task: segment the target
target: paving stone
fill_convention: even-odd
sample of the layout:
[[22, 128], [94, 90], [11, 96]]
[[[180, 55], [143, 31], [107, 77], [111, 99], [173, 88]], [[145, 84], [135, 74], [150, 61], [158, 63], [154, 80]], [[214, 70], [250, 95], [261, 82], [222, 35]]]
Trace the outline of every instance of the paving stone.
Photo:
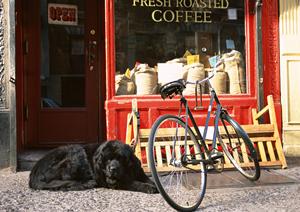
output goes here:
[[[174, 211], [164, 200], [160, 194], [147, 194], [136, 192], [122, 191], [100, 188], [83, 191], [57, 192], [45, 191], [36, 191], [29, 189], [28, 184], [29, 171], [13, 173], [8, 169], [0, 170], [0, 211], [31, 211], [37, 212], [46, 211], [77, 211], [132, 212], [140, 211], [155, 212], [159, 211], [166, 212]], [[262, 172], [262, 177], [259, 182], [250, 184], [237, 172], [224, 172], [220, 174], [209, 174], [208, 179], [208, 188], [203, 201], [198, 211], [262, 211], [283, 211], [296, 212], [300, 211], [300, 161], [294, 164], [290, 162], [288, 169], [264, 169]]]

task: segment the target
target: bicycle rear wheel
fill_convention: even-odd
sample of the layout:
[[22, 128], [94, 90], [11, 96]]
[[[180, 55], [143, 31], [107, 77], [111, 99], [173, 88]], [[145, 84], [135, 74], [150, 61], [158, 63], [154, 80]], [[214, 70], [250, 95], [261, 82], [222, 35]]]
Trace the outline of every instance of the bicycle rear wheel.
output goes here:
[[244, 176], [250, 180], [254, 181], [260, 178], [260, 168], [257, 156], [257, 153], [248, 135], [247, 134], [236, 121], [231, 118], [226, 112], [222, 112], [220, 117], [222, 124], [224, 128], [224, 131], [218, 133], [219, 142], [221, 145], [224, 152], [230, 161], [237, 170]]
[[[170, 115], [164, 115], [157, 119], [152, 128], [150, 134], [148, 148], [149, 162], [152, 174], [157, 187], [164, 199], [175, 209], [181, 211], [192, 211], [198, 208], [205, 194], [206, 184], [206, 177], [207, 177], [205, 164], [200, 160], [204, 158], [199, 145], [193, 132], [181, 119], [176, 116]], [[190, 163], [194, 160], [193, 164]]]

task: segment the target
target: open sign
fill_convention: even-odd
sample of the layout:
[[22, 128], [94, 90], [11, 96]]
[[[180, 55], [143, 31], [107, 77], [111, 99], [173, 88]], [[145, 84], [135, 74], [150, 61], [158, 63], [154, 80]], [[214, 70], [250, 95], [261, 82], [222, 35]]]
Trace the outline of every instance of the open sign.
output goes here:
[[77, 5], [57, 4], [48, 3], [48, 22], [49, 24], [68, 25], [77, 25], [78, 21], [78, 10]]

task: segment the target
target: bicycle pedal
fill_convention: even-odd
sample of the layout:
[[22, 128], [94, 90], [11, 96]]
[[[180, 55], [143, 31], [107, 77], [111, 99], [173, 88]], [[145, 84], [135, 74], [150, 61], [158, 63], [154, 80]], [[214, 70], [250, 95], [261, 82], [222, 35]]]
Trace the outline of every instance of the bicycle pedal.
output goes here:
[[214, 171], [215, 170], [213, 166], [214, 165], [207, 165], [207, 171], [210, 172]]
[[216, 160], [221, 158], [225, 156], [224, 155], [222, 152], [215, 151], [211, 153], [210, 156], [212, 160]]

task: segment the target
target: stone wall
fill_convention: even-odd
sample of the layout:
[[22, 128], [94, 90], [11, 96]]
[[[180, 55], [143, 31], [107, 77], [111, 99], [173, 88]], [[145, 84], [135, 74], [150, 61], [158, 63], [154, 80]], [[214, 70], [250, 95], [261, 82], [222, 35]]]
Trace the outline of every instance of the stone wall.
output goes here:
[[1, 0], [0, 3], [0, 168], [6, 167], [9, 166], [9, 115], [7, 106], [7, 84], [6, 75], [5, 62], [4, 64], [5, 58], [5, 50], [4, 46], [5, 42], [4, 31], [5, 24], [4, 23], [4, 12], [3, 1]]
[[12, 167], [14, 170], [16, 166], [16, 128], [15, 113], [16, 109], [15, 104], [15, 83], [11, 83], [9, 79], [14, 79], [15, 77], [15, 19], [14, 15], [15, 13], [14, 4], [15, 0], [3, 1], [5, 0], [0, 0], [0, 168]]
[[6, 106], [6, 99], [7, 101], [6, 94], [6, 90], [7, 92], [6, 86], [6, 82], [4, 66], [4, 13], [3, 4], [1, 0], [0, 3], [0, 108], [5, 108]]

